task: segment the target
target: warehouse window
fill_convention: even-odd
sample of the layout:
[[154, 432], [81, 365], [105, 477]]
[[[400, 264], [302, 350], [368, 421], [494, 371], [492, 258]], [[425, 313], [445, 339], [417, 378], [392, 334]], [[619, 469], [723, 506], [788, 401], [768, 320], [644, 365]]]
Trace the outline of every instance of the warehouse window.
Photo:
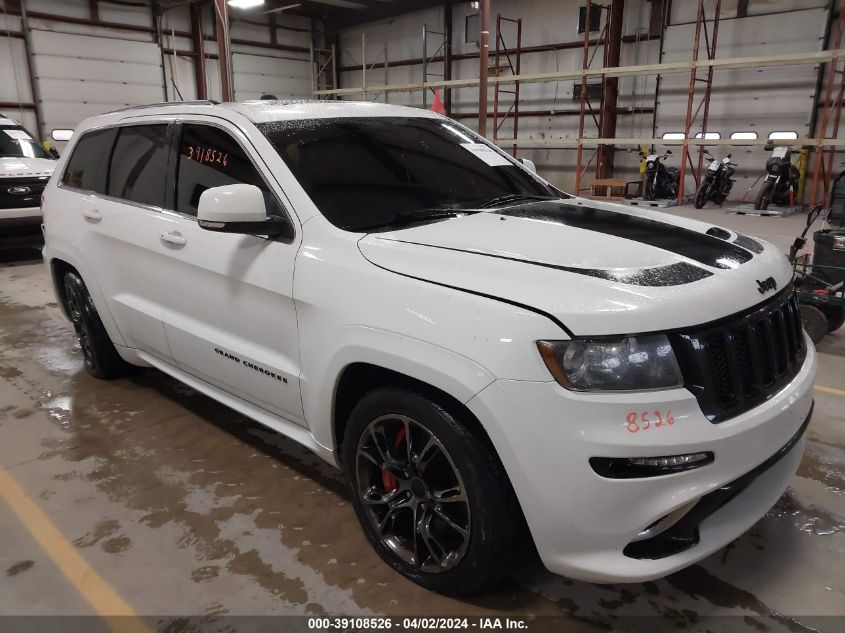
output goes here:
[[794, 140], [798, 138], [797, 132], [793, 131], [773, 131], [768, 135], [768, 139], [773, 140]]
[[733, 140], [755, 140], [759, 137], [757, 133], [752, 131], [744, 131], [740, 132], [732, 132], [730, 138]]
[[[602, 6], [595, 4], [591, 4], [590, 17], [590, 32], [597, 32], [601, 31], [602, 11]], [[586, 7], [579, 7], [579, 12], [578, 33], [583, 34], [585, 29], [586, 15]]]
[[673, 140], [683, 140], [685, 137], [684, 133], [680, 132], [667, 132], [662, 135], [662, 139]]
[[[603, 98], [603, 83], [599, 81], [597, 82], [589, 82], [586, 84], [587, 88], [587, 100], [591, 102], [600, 102]], [[573, 100], [575, 101], [580, 100], [581, 94], [581, 82], [575, 82], [573, 85]]]
[[284, 216], [283, 211], [262, 177], [244, 150], [228, 133], [216, 127], [192, 124], [184, 124], [182, 130], [177, 171], [176, 211], [196, 217], [200, 195], [209, 188], [233, 184], [248, 184], [256, 186], [263, 192], [268, 213], [272, 215]]
[[702, 132], [698, 132], [695, 136], [695, 138], [699, 139], [701, 138], [717, 140], [721, 138], [720, 132], [706, 132], [702, 138]]
[[63, 185], [91, 192], [105, 194], [108, 162], [117, 134], [117, 128], [111, 128], [87, 133], [79, 139], [75, 145], [62, 179]]
[[467, 15], [465, 19], [465, 43], [479, 44], [479, 36], [481, 28], [480, 14], [473, 14]]
[[164, 208], [169, 144], [167, 125], [140, 125], [119, 128], [119, 135], [113, 154], [109, 172], [108, 195], [137, 203]]
[[51, 136], [54, 141], [69, 141], [73, 134], [73, 129], [53, 129], [51, 132]]

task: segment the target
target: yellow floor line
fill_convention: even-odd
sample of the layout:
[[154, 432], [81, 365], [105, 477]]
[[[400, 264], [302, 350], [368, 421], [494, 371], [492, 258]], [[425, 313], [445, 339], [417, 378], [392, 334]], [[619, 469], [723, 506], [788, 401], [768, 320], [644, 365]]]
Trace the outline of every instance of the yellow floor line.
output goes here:
[[124, 600], [109, 583], [98, 574], [95, 570], [64, 537], [50, 519], [19, 485], [5, 469], [0, 468], [0, 497], [8, 506], [38, 544], [71, 584], [98, 615], [103, 617], [110, 629], [116, 633], [150, 633], [150, 629], [141, 621], [131, 605]]
[[817, 391], [845, 397], [845, 390], [819, 385], [815, 385], [814, 388]]

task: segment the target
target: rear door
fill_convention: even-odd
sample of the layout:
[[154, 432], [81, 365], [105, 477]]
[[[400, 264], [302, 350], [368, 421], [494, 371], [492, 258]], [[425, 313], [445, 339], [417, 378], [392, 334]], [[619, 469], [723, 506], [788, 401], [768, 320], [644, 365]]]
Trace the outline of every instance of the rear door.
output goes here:
[[240, 183], [253, 184], [262, 190], [269, 213], [287, 215], [280, 201], [278, 186], [243, 132], [212, 121], [184, 121], [177, 132], [174, 172], [176, 182], [172, 216], [173, 232], [184, 238], [184, 244], [161, 250], [168, 274], [157, 282], [166, 294], [166, 306], [163, 317], [167, 339], [179, 368], [271, 412], [303, 425], [300, 391], [299, 351], [296, 312], [292, 295], [294, 262], [299, 242], [299, 230], [292, 242], [245, 235], [218, 233], [202, 230], [195, 220], [200, 194], [211, 187]]
[[85, 279], [87, 284], [96, 280], [126, 345], [167, 360], [170, 355], [164, 335], [162, 319], [164, 297], [158, 284], [168, 273], [164, 260], [158, 255], [162, 248], [161, 235], [170, 230], [171, 220], [163, 216], [170, 149], [171, 128], [166, 122], [145, 125], [130, 125], [88, 132], [77, 144], [63, 176], [62, 187], [75, 189], [82, 195], [74, 200], [70, 221], [85, 226], [79, 233], [78, 248], [92, 270], [93, 279]]

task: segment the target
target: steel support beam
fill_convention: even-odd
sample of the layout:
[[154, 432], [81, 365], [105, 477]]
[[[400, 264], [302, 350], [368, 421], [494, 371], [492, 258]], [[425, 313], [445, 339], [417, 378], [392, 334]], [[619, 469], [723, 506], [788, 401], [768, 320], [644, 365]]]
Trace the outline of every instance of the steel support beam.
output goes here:
[[208, 98], [204, 44], [204, 38], [202, 28], [202, 5], [198, 3], [193, 3], [189, 5], [190, 15], [192, 51], [195, 55], [194, 62], [195, 79], [197, 99], [204, 100]]
[[479, 63], [479, 108], [478, 131], [481, 136], [486, 136], [487, 126], [488, 88], [489, 54], [490, 0], [481, 0], [481, 29], [479, 41], [480, 50]]
[[34, 56], [28, 15], [26, 9], [26, 0], [20, 0], [21, 29], [23, 34], [26, 61], [28, 74], [34, 106], [34, 110], [37, 126], [37, 133], [42, 141], [48, 139], [43, 113], [43, 106], [40, 93], [40, 89]]
[[[605, 48], [605, 67], [619, 67], [621, 59], [622, 29], [624, 14], [624, 0], [612, 0], [610, 12], [607, 42]], [[603, 96], [601, 107], [599, 137], [612, 138], [616, 136], [617, 121], [616, 112], [618, 100], [619, 77], [605, 77], [603, 84]], [[596, 178], [611, 178], [614, 170], [614, 145], [603, 145], [598, 148]]]
[[221, 78], [221, 89], [222, 101], [234, 101], [231, 48], [230, 26], [227, 0], [214, 0], [216, 17], [217, 31], [218, 52]]

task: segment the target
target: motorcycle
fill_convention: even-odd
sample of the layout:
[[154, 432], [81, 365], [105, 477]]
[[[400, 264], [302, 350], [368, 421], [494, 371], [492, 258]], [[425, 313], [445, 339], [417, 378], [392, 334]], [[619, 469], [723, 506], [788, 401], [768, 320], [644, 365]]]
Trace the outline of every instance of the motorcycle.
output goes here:
[[662, 156], [655, 154], [646, 155], [640, 151], [640, 156], [646, 160], [646, 167], [643, 192], [643, 200], [650, 201], [660, 198], [673, 198], [677, 196], [677, 192], [679, 177], [678, 169], [673, 167], [667, 168], [661, 161], [665, 160], [673, 153], [669, 150]]
[[772, 144], [767, 144], [763, 150], [772, 152], [771, 157], [766, 162], [766, 177], [756, 198], [754, 206], [755, 210], [766, 210], [770, 203], [783, 206], [792, 206], [799, 179], [799, 170], [791, 162], [793, 150], [785, 146], [776, 147]]
[[726, 199], [732, 188], [734, 181], [731, 177], [735, 172], [736, 164], [730, 161], [731, 153], [720, 161], [713, 158], [708, 152], [705, 157], [710, 161], [708, 169], [696, 193], [693, 204], [696, 209], [701, 209], [709, 200], [713, 200], [716, 204], [721, 205]]

